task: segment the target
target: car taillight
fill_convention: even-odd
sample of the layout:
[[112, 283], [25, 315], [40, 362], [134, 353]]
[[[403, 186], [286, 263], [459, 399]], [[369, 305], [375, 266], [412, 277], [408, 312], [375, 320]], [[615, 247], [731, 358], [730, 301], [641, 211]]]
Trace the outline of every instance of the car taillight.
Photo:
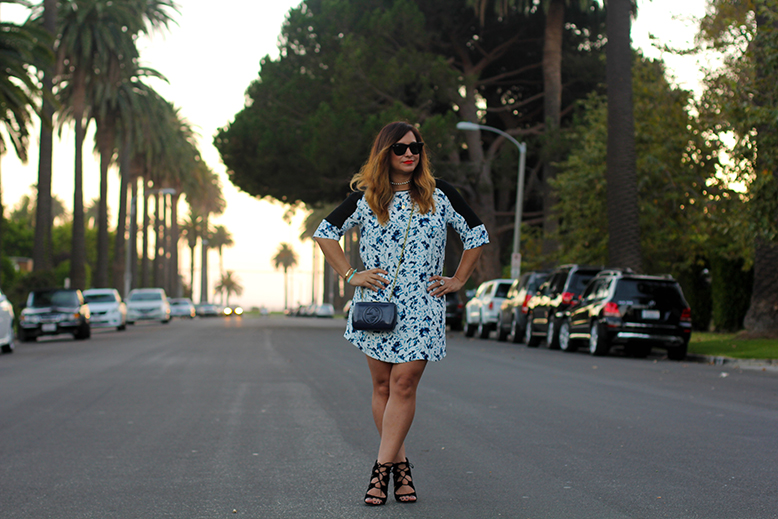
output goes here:
[[522, 313], [526, 314], [528, 311], [528, 304], [531, 298], [531, 294], [527, 294], [525, 297], [525, 299], [522, 305]]
[[489, 310], [493, 310], [494, 306], [493, 300], [492, 302], [491, 300], [488, 306]]
[[461, 309], [460, 310], [464, 308], [464, 304], [460, 302], [457, 306], [457, 309]]
[[614, 302], [609, 302], [604, 305], [603, 311], [603, 315], [607, 317], [621, 317], [618, 304]]
[[574, 294], [571, 292], [564, 292], [562, 295], [562, 303], [565, 304], [571, 304], [574, 298]]
[[691, 309], [690, 308], [686, 308], [681, 311], [680, 321], [683, 322], [691, 322]]

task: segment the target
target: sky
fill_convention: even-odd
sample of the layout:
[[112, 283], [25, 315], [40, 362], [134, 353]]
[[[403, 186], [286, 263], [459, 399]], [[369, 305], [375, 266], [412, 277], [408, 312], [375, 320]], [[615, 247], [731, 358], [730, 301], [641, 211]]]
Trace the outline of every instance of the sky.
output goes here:
[[[232, 296], [230, 303], [246, 307], [263, 306], [273, 310], [284, 309], [284, 274], [273, 267], [272, 259], [281, 243], [287, 243], [297, 252], [298, 264], [290, 273], [288, 302], [290, 307], [312, 303], [314, 271], [321, 272], [323, 260], [310, 240], [301, 243], [299, 237], [305, 214], [299, 210], [288, 223], [282, 217], [287, 208], [277, 202], [255, 199], [230, 184], [213, 141], [216, 131], [227, 124], [244, 105], [246, 88], [258, 76], [260, 60], [265, 56], [278, 58], [277, 41], [285, 16], [300, 0], [247, 1], [243, 0], [179, 0], [180, 12], [170, 29], [138, 41], [142, 64], [162, 73], [170, 83], [153, 82], [154, 89], [180, 109], [199, 136], [199, 148], [206, 163], [219, 175], [227, 206], [224, 213], [211, 219], [212, 225], [223, 225], [231, 233], [235, 246], [223, 249], [223, 270], [232, 270], [245, 290], [241, 296]], [[639, 10], [632, 29], [633, 46], [641, 49], [650, 58], [664, 58], [676, 84], [687, 89], [696, 90], [702, 77], [701, 67], [711, 66], [693, 57], [680, 57], [660, 52], [652, 42], [679, 48], [690, 48], [696, 29], [695, 19], [705, 14], [705, 0], [639, 0]], [[38, 145], [36, 136], [31, 145], [29, 162], [23, 166], [11, 152], [2, 158], [3, 203], [9, 212], [37, 181]], [[53, 192], [72, 210], [74, 149], [72, 132], [66, 129], [60, 139], [55, 141], [53, 164]], [[94, 136], [88, 135], [84, 151], [84, 199], [86, 204], [99, 195], [99, 161], [91, 153]], [[112, 170], [109, 181], [109, 212], [114, 228], [118, 205], [119, 175]], [[0, 20], [20, 22], [27, 16], [27, 10], [3, 3]], [[220, 277], [218, 252], [210, 251], [208, 263], [209, 284], [212, 288]], [[189, 248], [181, 244], [179, 269], [187, 283], [189, 279]], [[195, 287], [194, 300], [200, 301], [199, 249], [196, 253]], [[185, 202], [181, 202], [179, 213], [182, 218], [186, 211]], [[314, 297], [320, 302], [322, 288], [318, 286]]]

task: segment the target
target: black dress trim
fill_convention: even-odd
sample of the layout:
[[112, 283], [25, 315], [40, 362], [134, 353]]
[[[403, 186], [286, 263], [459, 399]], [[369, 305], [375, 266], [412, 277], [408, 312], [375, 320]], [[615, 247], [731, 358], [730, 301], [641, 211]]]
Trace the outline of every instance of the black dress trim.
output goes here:
[[436, 179], [436, 187], [442, 191], [449, 200], [454, 210], [463, 217], [471, 229], [482, 225], [482, 221], [468, 205], [462, 196], [454, 186], [445, 181], [440, 179]]
[[345, 222], [356, 210], [358, 201], [363, 197], [364, 192], [360, 191], [358, 191], [351, 193], [348, 198], [330, 213], [325, 219], [336, 228], [341, 228]]

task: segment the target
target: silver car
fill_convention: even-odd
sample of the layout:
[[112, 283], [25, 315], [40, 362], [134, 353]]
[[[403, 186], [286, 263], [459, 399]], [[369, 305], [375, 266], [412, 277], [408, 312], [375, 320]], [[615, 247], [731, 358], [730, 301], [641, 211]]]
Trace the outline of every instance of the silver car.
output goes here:
[[0, 347], [3, 353], [12, 353], [15, 347], [14, 338], [14, 313], [13, 306], [5, 295], [0, 289]]
[[159, 321], [165, 324], [170, 323], [171, 315], [170, 305], [165, 290], [161, 288], [141, 288], [131, 290], [126, 300], [127, 314], [127, 324], [133, 324], [138, 321], [148, 320], [149, 321]]
[[114, 327], [120, 331], [125, 330], [127, 322], [127, 311], [125, 303], [122, 301], [118, 291], [112, 288], [93, 288], [82, 291], [84, 299], [90, 309], [91, 318], [90, 323], [92, 327]]

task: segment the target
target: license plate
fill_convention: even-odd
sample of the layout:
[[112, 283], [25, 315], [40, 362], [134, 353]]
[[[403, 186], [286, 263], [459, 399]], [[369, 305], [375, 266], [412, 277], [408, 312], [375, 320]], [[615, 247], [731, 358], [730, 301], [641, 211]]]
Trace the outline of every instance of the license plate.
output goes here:
[[46, 323], [41, 325], [41, 328], [43, 332], [55, 332], [57, 329], [57, 324], [55, 323]]
[[646, 320], [656, 320], [660, 319], [660, 311], [658, 310], [642, 310], [642, 318]]

